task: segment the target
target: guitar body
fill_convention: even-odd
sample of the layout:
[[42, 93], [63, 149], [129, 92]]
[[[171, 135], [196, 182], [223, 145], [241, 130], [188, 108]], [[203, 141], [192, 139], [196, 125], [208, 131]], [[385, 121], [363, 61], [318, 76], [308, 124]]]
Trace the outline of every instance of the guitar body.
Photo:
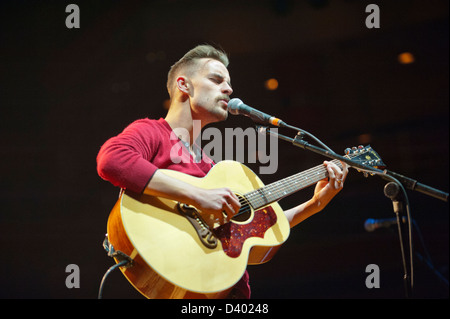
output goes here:
[[[277, 202], [255, 210], [251, 209], [246, 219], [237, 221], [233, 220], [216, 228], [212, 231], [217, 240], [217, 246], [208, 248], [202, 241], [196, 229], [188, 218], [181, 213], [177, 202], [171, 200], [124, 191], [109, 216], [107, 229], [109, 241], [117, 252], [119, 250], [133, 259], [133, 266], [128, 268], [120, 268], [124, 275], [137, 290], [147, 298], [183, 299], [206, 298], [226, 298], [233, 287], [242, 277], [248, 264], [260, 264], [270, 260], [283, 242], [288, 238], [290, 230], [289, 223]], [[197, 178], [172, 170], [164, 170], [164, 173], [196, 186], [206, 188], [228, 187], [239, 196], [264, 186], [260, 179], [246, 166], [234, 161], [223, 161], [216, 164], [204, 178]]]

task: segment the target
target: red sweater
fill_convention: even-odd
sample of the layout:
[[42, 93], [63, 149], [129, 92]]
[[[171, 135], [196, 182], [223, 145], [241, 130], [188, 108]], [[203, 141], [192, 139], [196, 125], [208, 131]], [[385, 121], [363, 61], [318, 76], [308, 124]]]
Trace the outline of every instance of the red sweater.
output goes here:
[[163, 118], [156, 120], [144, 119], [138, 120], [129, 125], [122, 133], [117, 136], [110, 138], [101, 148], [97, 158], [97, 166], [98, 174], [104, 179], [109, 181], [114, 185], [138, 193], [142, 192], [157, 169], [169, 169], [179, 171], [197, 177], [204, 177], [213, 165], [213, 161], [203, 153], [202, 160], [196, 164], [187, 149], [177, 137], [170, 126]]
[[[97, 157], [97, 168], [99, 176], [117, 186], [141, 194], [157, 169], [170, 169], [182, 172], [197, 177], [204, 177], [215, 163], [202, 152], [202, 159], [197, 164], [193, 159], [188, 150], [177, 137], [170, 126], [164, 119], [160, 118], [159, 120], [143, 119], [133, 122], [118, 135], [109, 139], [101, 148]], [[235, 286], [246, 298], [250, 297], [249, 277], [247, 270], [243, 277]]]

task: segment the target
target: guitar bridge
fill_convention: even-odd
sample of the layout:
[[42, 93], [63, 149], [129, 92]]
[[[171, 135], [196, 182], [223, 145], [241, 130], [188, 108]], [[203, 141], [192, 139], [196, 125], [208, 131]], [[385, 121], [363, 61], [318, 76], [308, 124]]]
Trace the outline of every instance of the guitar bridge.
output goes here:
[[177, 207], [180, 214], [187, 218], [192, 225], [196, 231], [198, 235], [200, 240], [204, 246], [210, 249], [213, 249], [217, 247], [218, 240], [217, 239], [209, 228], [199, 215], [197, 209], [194, 207], [184, 204], [178, 202]]

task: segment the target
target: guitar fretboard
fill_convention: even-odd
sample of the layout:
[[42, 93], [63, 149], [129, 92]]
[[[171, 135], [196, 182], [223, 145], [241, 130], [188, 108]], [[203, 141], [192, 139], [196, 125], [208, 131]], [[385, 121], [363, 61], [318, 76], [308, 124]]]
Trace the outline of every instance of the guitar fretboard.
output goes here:
[[[267, 185], [263, 187], [250, 192], [243, 195], [246, 199], [255, 210], [288, 196], [300, 190], [310, 186], [327, 177], [328, 177], [328, 172], [324, 165], [320, 165]], [[334, 160], [330, 162], [337, 164], [342, 170], [342, 163], [338, 160]]]

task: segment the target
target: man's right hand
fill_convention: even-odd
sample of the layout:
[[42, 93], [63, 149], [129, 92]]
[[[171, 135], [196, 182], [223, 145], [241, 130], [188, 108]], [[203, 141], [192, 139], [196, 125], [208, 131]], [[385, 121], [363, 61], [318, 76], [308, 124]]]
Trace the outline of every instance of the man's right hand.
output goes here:
[[215, 189], [198, 189], [198, 196], [196, 196], [194, 206], [199, 210], [203, 219], [211, 229], [218, 225], [217, 223], [221, 225], [229, 221], [232, 217], [238, 213], [241, 206], [238, 198], [229, 188], [219, 188]]
[[241, 205], [237, 196], [228, 188], [220, 188], [208, 189], [197, 187], [173, 177], [166, 175], [163, 171], [157, 170], [147, 185], [144, 193], [148, 195], [161, 197], [170, 199], [193, 206], [199, 211], [205, 222], [211, 229], [219, 224], [223, 224], [230, 220], [239, 210]]

